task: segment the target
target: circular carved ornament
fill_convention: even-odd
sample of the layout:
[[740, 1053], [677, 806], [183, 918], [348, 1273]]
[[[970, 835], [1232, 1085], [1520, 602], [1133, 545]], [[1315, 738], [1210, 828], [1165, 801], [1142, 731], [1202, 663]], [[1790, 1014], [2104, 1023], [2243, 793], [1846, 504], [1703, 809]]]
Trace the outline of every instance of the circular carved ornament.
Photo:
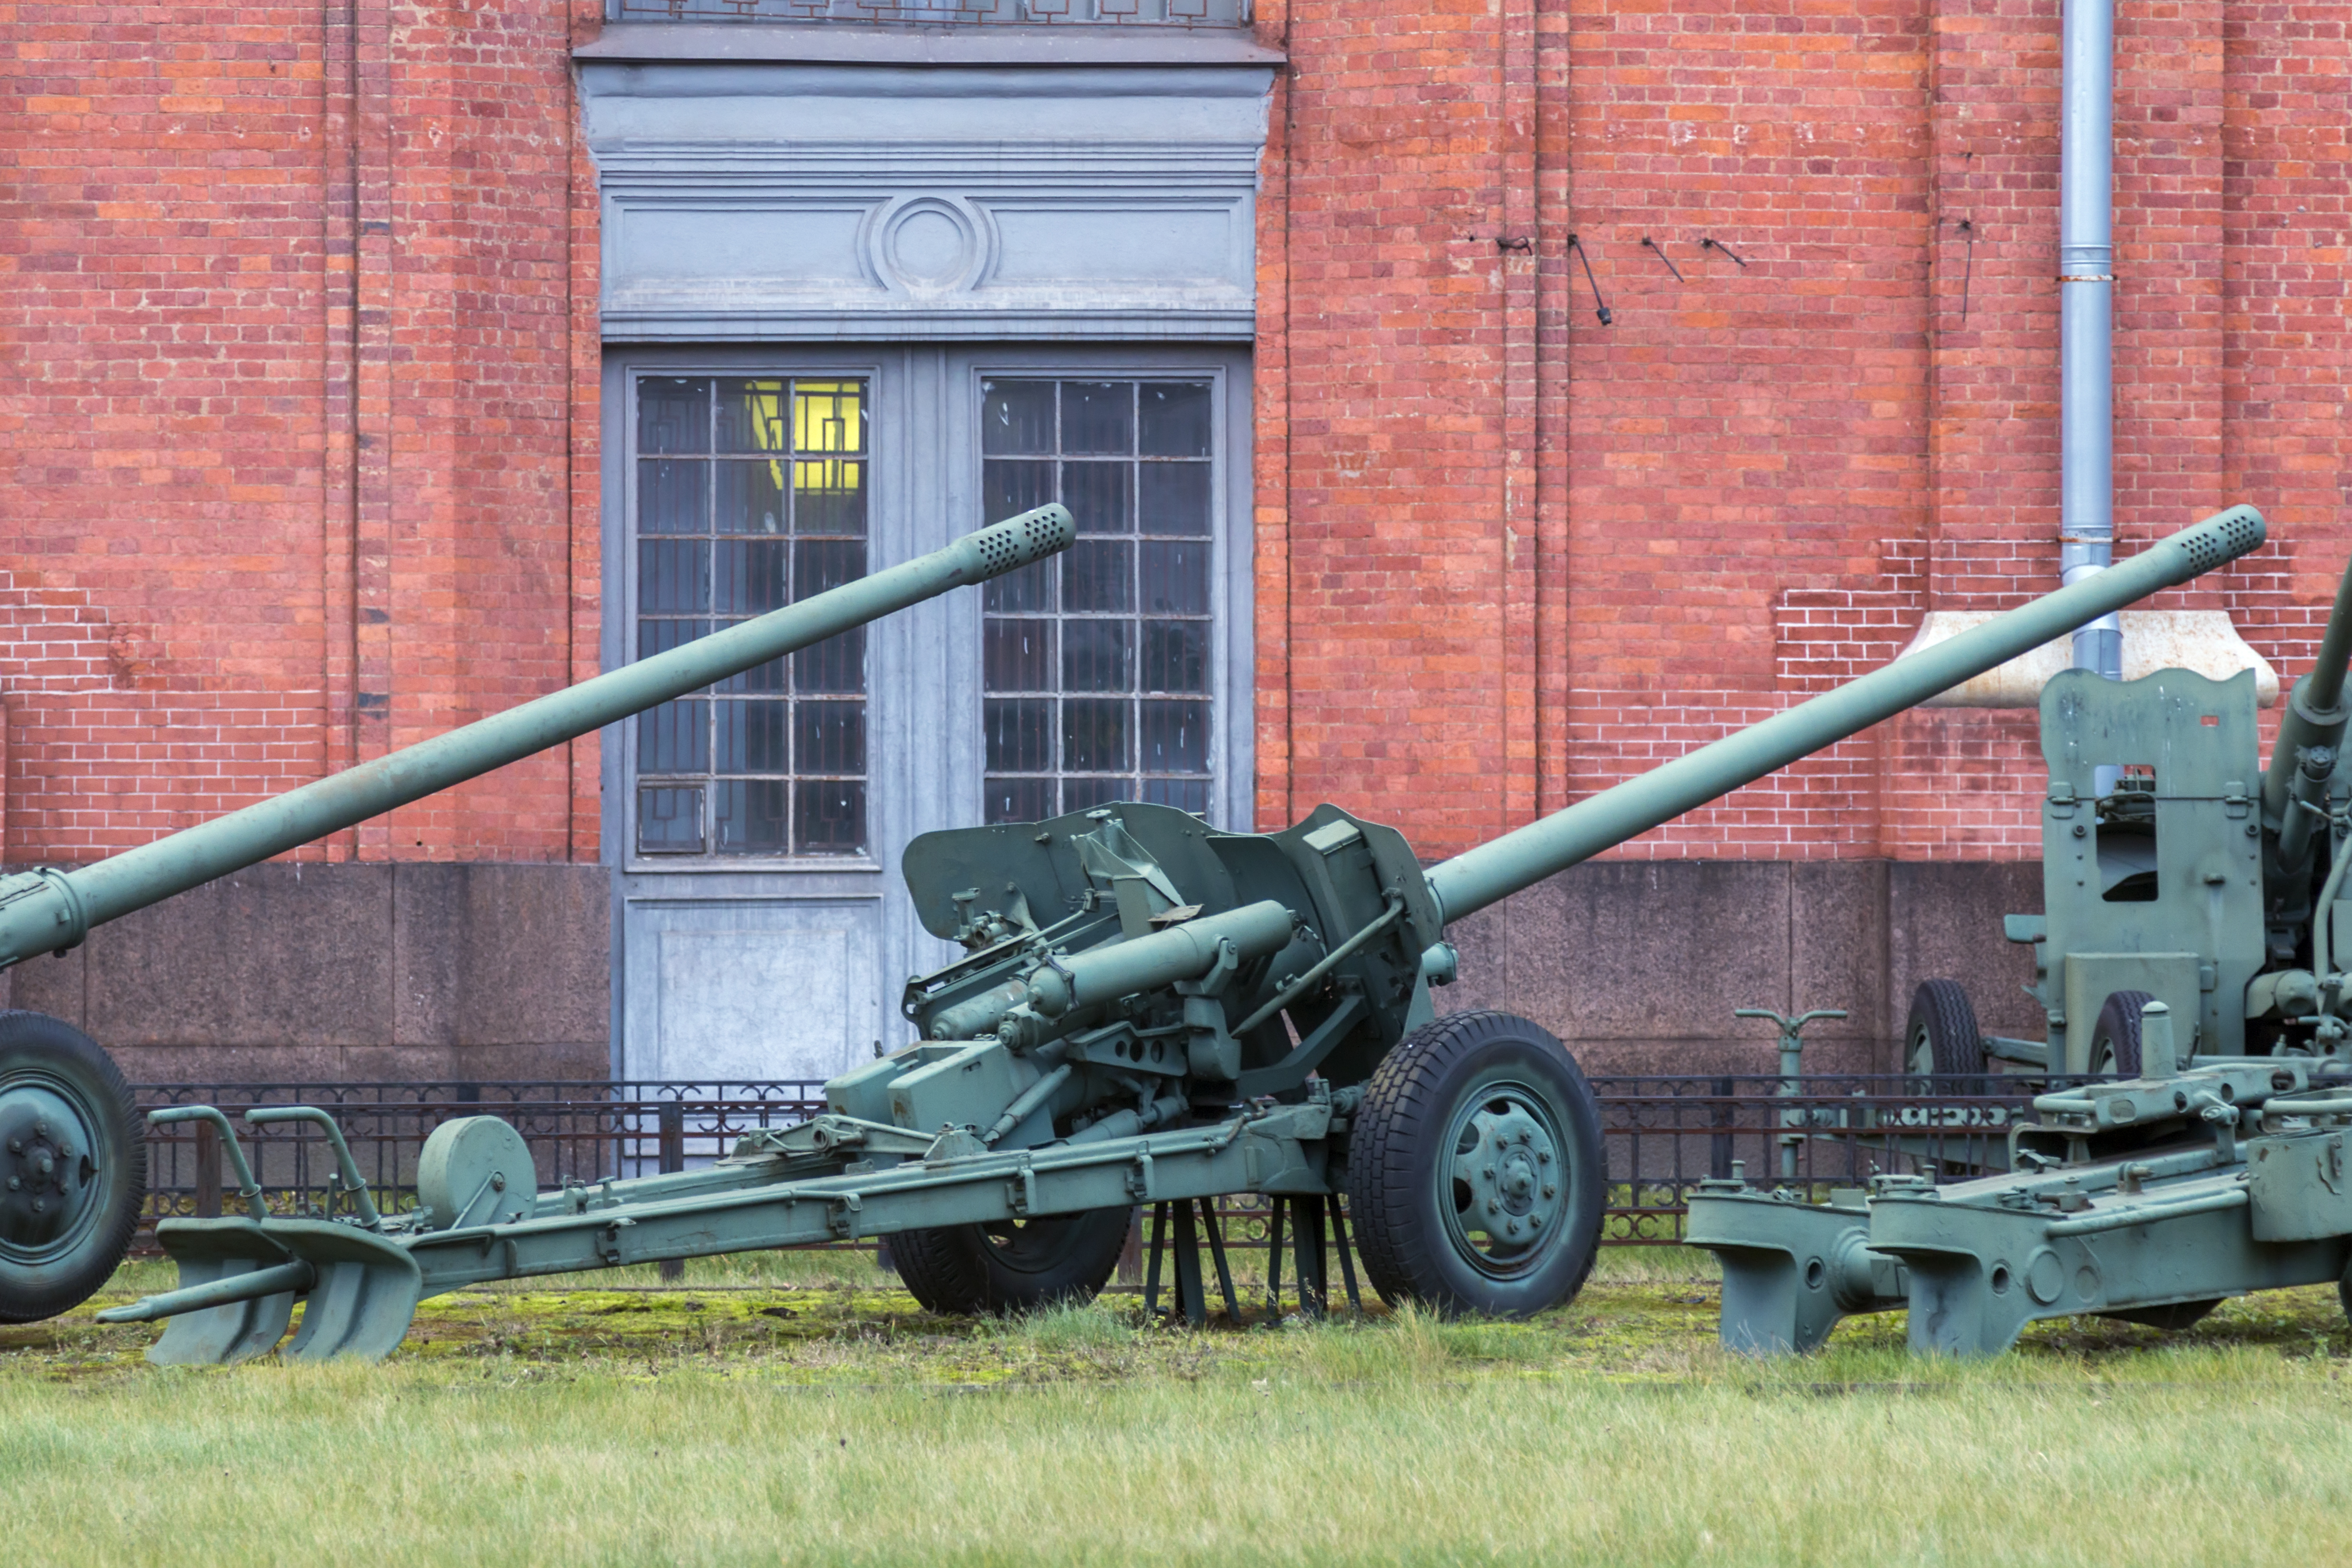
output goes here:
[[977, 286], [994, 260], [995, 235], [984, 211], [962, 197], [919, 195], [896, 198], [876, 210], [866, 224], [866, 240], [868, 264], [877, 280], [891, 292], [918, 297], [932, 297], [965, 291]]

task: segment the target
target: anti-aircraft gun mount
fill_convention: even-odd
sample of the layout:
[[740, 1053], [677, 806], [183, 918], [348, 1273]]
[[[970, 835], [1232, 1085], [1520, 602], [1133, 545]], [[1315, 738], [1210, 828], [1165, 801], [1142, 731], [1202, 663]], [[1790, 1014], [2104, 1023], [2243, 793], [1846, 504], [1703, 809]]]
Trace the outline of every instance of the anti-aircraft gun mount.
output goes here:
[[2175, 669], [2117, 684], [2078, 670], [2060, 674], [2042, 693], [2044, 913], [2007, 917], [2009, 940], [2033, 945], [2045, 1041], [1980, 1037], [1965, 992], [1946, 979], [1922, 984], [1906, 1030], [1906, 1071], [1930, 1087], [1985, 1086], [1995, 1060], [2049, 1089], [2011, 1136], [2010, 1171], [1936, 1186], [1920, 1176], [1886, 1176], [1814, 1205], [1805, 1191], [1753, 1192], [1738, 1181], [1708, 1183], [1691, 1201], [1687, 1240], [1715, 1249], [1725, 1265], [1723, 1340], [1739, 1350], [1811, 1350], [1843, 1314], [1907, 1306], [1912, 1346], [1953, 1354], [1997, 1354], [2032, 1320], [2089, 1313], [2185, 1327], [2227, 1297], [2258, 1289], [2334, 1281], [2352, 1312], [2352, 1201], [2343, 1148], [2352, 1124], [2352, 771], [2338, 766], [2351, 709], [2343, 688], [2352, 651], [2352, 570], [2347, 570], [2314, 669], [2294, 685], [2268, 766], [2260, 761], [2253, 674], [2217, 682]]
[[[1067, 510], [1051, 505], [1002, 521], [933, 552], [571, 687], [89, 866], [0, 875], [0, 967], [78, 946], [91, 927], [797, 651], [961, 585], [981, 582], [1068, 548], [1076, 533]], [[77, 1305], [108, 1279], [129, 1245], [145, 1197], [145, 1147], [130, 1092], [110, 1057], [78, 1030], [40, 1013], [0, 1010], [0, 1322], [37, 1321]], [[260, 1218], [257, 1187], [242, 1176], [240, 1181]]]

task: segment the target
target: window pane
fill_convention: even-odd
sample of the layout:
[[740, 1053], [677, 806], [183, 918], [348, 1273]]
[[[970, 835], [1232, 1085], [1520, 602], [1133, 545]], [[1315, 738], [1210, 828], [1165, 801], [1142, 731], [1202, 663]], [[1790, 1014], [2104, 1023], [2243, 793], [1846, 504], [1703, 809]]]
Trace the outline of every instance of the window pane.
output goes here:
[[859, 538], [866, 531], [866, 465], [861, 461], [836, 458], [801, 460], [794, 465], [794, 532], [803, 535], [829, 535]]
[[1054, 383], [1046, 382], [989, 381], [983, 382], [982, 406], [982, 447], [985, 454], [1052, 454], [1056, 450], [1054, 436]]
[[638, 847], [642, 853], [700, 852], [704, 845], [702, 817], [703, 790], [699, 788], [649, 788], [638, 791]]
[[1129, 720], [1132, 705], [1123, 700], [1068, 698], [1063, 702], [1063, 768], [1069, 772], [1105, 772], [1132, 768]]
[[983, 632], [983, 689], [992, 692], [1052, 691], [1055, 622], [1041, 620], [990, 620]]
[[1205, 772], [1207, 766], [1206, 728], [1207, 705], [1198, 702], [1146, 701], [1140, 704], [1142, 755], [1141, 765], [1145, 771], [1155, 773]]
[[1066, 463], [1062, 465], [1062, 501], [1072, 512], [1077, 531], [1083, 534], [1133, 533], [1135, 526], [1133, 485], [1134, 465], [1127, 462], [1098, 462]]
[[1142, 624], [1140, 689], [1147, 692], [1207, 693], [1208, 622], [1200, 621], [1181, 622], [1147, 622]]
[[804, 781], [795, 786], [795, 831], [801, 853], [854, 853], [864, 847], [866, 785], [862, 781], [845, 780]]
[[802, 539], [793, 541], [793, 601], [796, 602], [865, 576], [867, 549], [862, 540]]
[[723, 773], [782, 773], [791, 770], [791, 760], [786, 747], [788, 704], [774, 700], [726, 701], [716, 705], [717, 754], [715, 770]]
[[782, 608], [785, 602], [786, 541], [725, 539], [715, 544], [715, 602], [719, 612], [735, 615], [756, 616]]
[[1139, 449], [1146, 456], [1210, 457], [1211, 454], [1212, 384], [1202, 383], [1144, 383], [1140, 389], [1140, 425]]
[[704, 487], [709, 465], [698, 461], [651, 459], [639, 461], [638, 524], [642, 534], [686, 534], [704, 532], [707, 527]]
[[1100, 779], [1066, 779], [1063, 784], [1061, 809], [1065, 813], [1088, 810], [1121, 800], [1134, 798], [1133, 780], [1124, 778]]
[[637, 770], [646, 775], [706, 771], [707, 703], [694, 700], [676, 700], [637, 715]]
[[1149, 613], [1175, 614], [1206, 614], [1210, 611], [1210, 546], [1207, 541], [1183, 542], [1146, 541], [1140, 545], [1143, 610]]
[[709, 381], [699, 378], [643, 378], [637, 383], [638, 414], [637, 450], [641, 453], [701, 453], [709, 451]]
[[805, 702], [796, 705], [794, 719], [794, 772], [803, 775], [863, 775], [866, 769], [865, 710], [862, 702]]
[[991, 778], [985, 782], [984, 820], [989, 824], [1041, 821], [1055, 814], [1054, 800], [1054, 779], [1046, 778], [1007, 779]]
[[1054, 767], [1052, 730], [1055, 702], [1049, 699], [989, 699], [982, 705], [987, 772], [1047, 771]]
[[642, 613], [654, 614], [707, 612], [710, 609], [709, 544], [703, 540], [655, 538], [639, 541], [639, 609]]
[[865, 382], [852, 381], [797, 382], [795, 447], [802, 454], [859, 454], [866, 453], [867, 415]]
[[1050, 461], [1019, 460], [989, 460], [982, 465], [982, 515], [992, 523], [1055, 500], [1055, 465]]
[[1057, 561], [1046, 559], [990, 580], [983, 585], [983, 608], [988, 612], [1051, 612], [1055, 607], [1054, 589]]
[[789, 786], [782, 780], [719, 780], [715, 786], [718, 849], [722, 852], [754, 853], [781, 853], [787, 849], [785, 807]]
[[1067, 611], [1127, 612], [1135, 608], [1132, 578], [1134, 546], [1127, 541], [1082, 539], [1064, 554], [1065, 607]]
[[693, 465], [713, 469], [717, 487], [715, 525], [717, 532], [780, 535], [786, 531], [786, 511], [782, 482], [784, 465], [779, 461], [731, 462]]
[[1208, 779], [1144, 778], [1139, 783], [1139, 798], [1149, 802], [1168, 805], [1197, 814], [1205, 814], [1208, 809]]
[[688, 643], [709, 634], [712, 624], [708, 621], [641, 619], [638, 627], [638, 645], [636, 657], [641, 660]]
[[1130, 638], [1134, 623], [1124, 620], [1071, 620], [1063, 625], [1062, 690], [1076, 692], [1123, 692], [1132, 689]]
[[854, 695], [865, 692], [864, 647], [865, 628], [858, 626], [793, 654], [794, 689], [800, 694], [827, 694]]
[[1134, 451], [1134, 404], [1136, 387], [1134, 382], [1065, 382], [1061, 383], [1061, 450], [1065, 455], [1091, 454], [1130, 455]]
[[1211, 465], [1202, 463], [1147, 463], [1140, 465], [1140, 530], [1146, 534], [1207, 536], [1211, 531]]
[[787, 382], [769, 379], [722, 379], [717, 382], [717, 450], [722, 453], [755, 453], [789, 454], [793, 449], [787, 413], [789, 393]]

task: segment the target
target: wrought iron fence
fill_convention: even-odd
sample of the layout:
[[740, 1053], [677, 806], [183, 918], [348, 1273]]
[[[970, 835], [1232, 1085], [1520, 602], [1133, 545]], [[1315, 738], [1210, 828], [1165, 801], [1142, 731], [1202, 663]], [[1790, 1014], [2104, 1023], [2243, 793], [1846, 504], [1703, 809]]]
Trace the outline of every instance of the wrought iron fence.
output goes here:
[[[1608, 1190], [1605, 1240], [1625, 1246], [1678, 1242], [1689, 1192], [1700, 1180], [1741, 1173], [1752, 1183], [1809, 1191], [1864, 1185], [1874, 1173], [1924, 1172], [1957, 1176], [2008, 1167], [2010, 1130], [2026, 1118], [2042, 1082], [1996, 1075], [1931, 1084], [1893, 1074], [1782, 1078], [1762, 1075], [1597, 1076]], [[781, 1080], [773, 1082], [551, 1082], [151, 1085], [135, 1090], [142, 1110], [184, 1103], [214, 1103], [230, 1114], [266, 1201], [275, 1212], [299, 1213], [323, 1197], [332, 1164], [320, 1129], [303, 1123], [243, 1124], [242, 1112], [264, 1104], [317, 1104], [333, 1112], [379, 1207], [393, 1212], [415, 1204], [417, 1156], [432, 1129], [453, 1117], [494, 1113], [517, 1126], [533, 1151], [542, 1188], [684, 1169], [723, 1156], [746, 1132], [793, 1124], [823, 1109], [820, 1082]], [[209, 1125], [183, 1123], [149, 1128], [149, 1219], [233, 1212], [237, 1197]], [[1237, 1197], [1220, 1201], [1230, 1245], [1264, 1247], [1268, 1215], [1264, 1200]]]

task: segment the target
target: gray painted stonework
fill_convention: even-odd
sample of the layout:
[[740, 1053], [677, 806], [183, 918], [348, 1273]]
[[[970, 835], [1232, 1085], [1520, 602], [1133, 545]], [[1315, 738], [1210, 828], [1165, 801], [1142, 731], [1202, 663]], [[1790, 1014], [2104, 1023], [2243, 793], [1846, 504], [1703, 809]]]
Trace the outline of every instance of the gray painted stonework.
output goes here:
[[[979, 525], [978, 390], [985, 375], [1200, 375], [1219, 388], [1213, 815], [1244, 827], [1250, 770], [1249, 360], [1255, 317], [1255, 193], [1276, 56], [1234, 35], [1122, 41], [917, 34], [828, 26], [799, 28], [615, 28], [577, 53], [582, 101], [602, 200], [606, 667], [631, 657], [635, 618], [634, 385], [645, 374], [836, 374], [866, 380], [875, 418], [868, 536], [873, 565], [905, 559]], [[898, 855], [917, 832], [977, 821], [980, 806], [979, 607], [968, 594], [919, 607], [868, 632], [867, 858], [659, 862], [635, 856], [628, 736], [607, 736], [605, 841], [614, 867], [612, 1030], [614, 1071], [640, 1076], [827, 1077], [894, 1037], [898, 981], [949, 956], [915, 921], [895, 877]]]
[[1267, 64], [1030, 67], [605, 60], [583, 55], [578, 65], [587, 134], [602, 189], [603, 329], [607, 341], [943, 340], [959, 339], [1248, 340], [1254, 329], [1255, 193], [1273, 68]]

